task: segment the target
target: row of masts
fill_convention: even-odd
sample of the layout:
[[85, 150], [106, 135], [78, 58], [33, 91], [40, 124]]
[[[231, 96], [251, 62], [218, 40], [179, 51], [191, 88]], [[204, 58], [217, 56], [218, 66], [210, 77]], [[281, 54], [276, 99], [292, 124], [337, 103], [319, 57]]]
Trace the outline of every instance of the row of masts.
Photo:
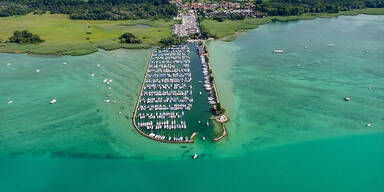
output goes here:
[[190, 65], [191, 63], [189, 45], [178, 45], [178, 46], [157, 50], [153, 52], [148, 67], [139, 101], [139, 105], [137, 109], [138, 113], [136, 114], [137, 124], [139, 128], [151, 131], [150, 137], [157, 139], [173, 141], [184, 141], [189, 139], [186, 137], [175, 137], [158, 135], [152, 132], [156, 130], [182, 130], [187, 129], [186, 121], [184, 119], [184, 113], [192, 109], [193, 100], [192, 81], [192, 77]]

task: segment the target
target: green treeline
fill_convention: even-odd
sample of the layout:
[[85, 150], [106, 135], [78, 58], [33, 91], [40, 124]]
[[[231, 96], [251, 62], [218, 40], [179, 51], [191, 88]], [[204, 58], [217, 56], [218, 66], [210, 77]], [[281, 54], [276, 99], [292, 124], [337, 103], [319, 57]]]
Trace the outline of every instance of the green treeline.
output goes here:
[[172, 35], [171, 37], [164, 38], [160, 40], [160, 44], [161, 43], [163, 47], [167, 47], [169, 46], [182, 44], [186, 43], [187, 37], [180, 37], [176, 35]]
[[352, 9], [373, 8], [379, 8], [384, 7], [384, 0], [255, 0], [253, 9], [258, 12], [265, 13], [270, 16], [280, 16], [299, 15], [305, 13], [336, 13], [340, 11], [347, 11]]
[[12, 36], [8, 38], [10, 43], [27, 44], [35, 44], [40, 43], [45, 41], [41, 39], [39, 35], [33, 34], [32, 33], [27, 31], [28, 30], [25, 30], [21, 31], [14, 31]]
[[160, 18], [171, 18], [177, 15], [178, 11], [176, 5], [169, 4], [168, 0], [87, 0], [89, 1], [81, 0], [4, 0], [0, 2], [0, 16], [24, 15], [32, 12], [39, 13], [48, 11], [53, 14], [68, 14], [73, 19], [107, 20], [139, 19], [147, 18], [151, 18], [155, 19]]
[[136, 36], [131, 33], [125, 33], [123, 34], [119, 37], [120, 43], [135, 44], [141, 44], [142, 42], [142, 40], [138, 39]]

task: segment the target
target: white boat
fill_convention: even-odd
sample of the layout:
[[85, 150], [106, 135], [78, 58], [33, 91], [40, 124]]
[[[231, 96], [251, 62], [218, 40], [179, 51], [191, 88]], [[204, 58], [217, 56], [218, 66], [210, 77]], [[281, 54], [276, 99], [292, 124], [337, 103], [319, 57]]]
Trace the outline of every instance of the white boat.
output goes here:
[[9, 96], [8, 99], [8, 104], [12, 104], [13, 102], [13, 101], [9, 99]]
[[193, 159], [196, 159], [198, 156], [199, 155], [195, 153], [193, 157]]
[[206, 125], [209, 126], [209, 122], [206, 122]]
[[328, 47], [333, 47], [335, 45], [333, 44], [328, 44]]
[[98, 67], [100, 67], [100, 64], [95, 65]]
[[37, 69], [36, 71], [37, 73], [40, 72], [40, 69]]
[[104, 102], [109, 103], [111, 101], [108, 99], [104, 99]]
[[202, 93], [203, 92], [199, 91], [199, 94], [202, 95]]
[[53, 104], [57, 102], [57, 100], [56, 99], [52, 99], [50, 102], [50, 104]]
[[93, 77], [95, 77], [95, 74], [93, 73], [90, 75]]
[[272, 51], [275, 53], [284, 53], [284, 50], [278, 49]]
[[214, 101], [208, 101], [208, 103], [213, 105], [217, 103]]
[[62, 64], [66, 65], [68, 63], [65, 62]]
[[7, 66], [11, 66], [11, 63], [7, 63]]

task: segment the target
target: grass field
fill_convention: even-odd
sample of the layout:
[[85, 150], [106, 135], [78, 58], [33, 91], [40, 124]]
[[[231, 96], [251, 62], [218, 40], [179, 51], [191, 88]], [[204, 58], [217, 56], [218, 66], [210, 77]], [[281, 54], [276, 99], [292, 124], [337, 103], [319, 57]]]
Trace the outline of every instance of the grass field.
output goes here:
[[305, 14], [298, 16], [283, 16], [285, 17], [274, 16], [262, 18], [253, 18], [241, 20], [226, 20], [222, 22], [219, 22], [215, 20], [203, 20], [201, 23], [206, 29], [217, 36], [217, 38], [228, 41], [231, 41], [235, 39], [237, 35], [241, 33], [250, 29], [254, 29], [260, 25], [269, 23], [273, 21], [282, 21], [299, 20], [312, 19], [320, 17], [324, 18], [333, 17], [341, 15], [356, 15], [361, 14], [380, 15], [384, 15], [384, 8], [373, 8], [367, 9], [354, 10], [336, 13], [307, 14]]
[[[170, 27], [175, 21], [155, 20], [137, 20], [115, 21], [70, 20], [67, 15], [56, 14], [34, 15], [31, 14], [24, 16], [0, 17], [0, 39], [5, 40], [16, 30], [27, 30], [40, 36], [46, 42], [36, 45], [21, 45], [4, 43], [0, 44], [0, 52], [24, 53], [43, 54], [62, 54], [77, 55], [86, 54], [97, 51], [98, 48], [106, 49], [127, 48], [146, 48], [158, 45], [161, 38], [167, 37], [171, 35]], [[118, 43], [118, 37], [125, 32], [130, 32], [142, 39], [143, 43], [134, 45], [122, 44]]]

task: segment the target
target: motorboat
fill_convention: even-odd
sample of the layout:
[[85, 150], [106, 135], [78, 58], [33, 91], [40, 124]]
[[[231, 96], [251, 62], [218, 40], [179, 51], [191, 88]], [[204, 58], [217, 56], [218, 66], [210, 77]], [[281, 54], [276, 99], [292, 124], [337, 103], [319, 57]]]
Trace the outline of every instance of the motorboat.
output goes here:
[[212, 105], [216, 104], [216, 102], [214, 101], [208, 101], [208, 103]]
[[193, 159], [196, 159], [198, 156], [199, 155], [195, 153], [193, 156]]
[[53, 104], [57, 102], [57, 100], [56, 99], [52, 99], [50, 102], [50, 104]]
[[272, 51], [275, 53], [284, 53], [284, 50], [278, 49]]
[[36, 71], [37, 73], [40, 72], [40, 69], [37, 69]]
[[13, 101], [9, 99], [9, 96], [8, 99], [8, 104], [12, 104], [13, 102]]

